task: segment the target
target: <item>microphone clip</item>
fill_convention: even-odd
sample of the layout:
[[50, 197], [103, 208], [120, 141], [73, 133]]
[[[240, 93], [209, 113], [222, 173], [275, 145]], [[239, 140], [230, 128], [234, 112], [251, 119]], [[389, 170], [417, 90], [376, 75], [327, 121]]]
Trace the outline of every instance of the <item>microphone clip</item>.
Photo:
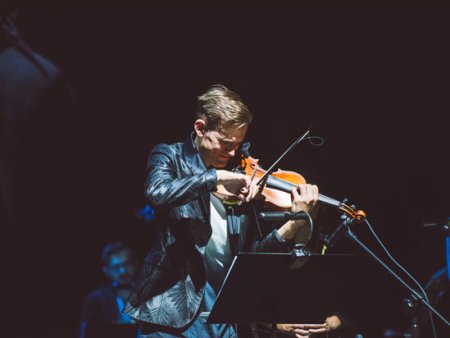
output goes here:
[[294, 270], [302, 268], [309, 260], [311, 256], [312, 256], [310, 252], [306, 249], [304, 244], [298, 243], [299, 244], [295, 244], [295, 246], [293, 250], [292, 250], [289, 269]]
[[307, 257], [311, 256], [311, 253], [306, 249], [304, 244], [298, 243], [296, 244], [295, 244], [294, 248], [292, 251], [292, 256], [295, 257]]
[[341, 219], [343, 220], [339, 226], [335, 230], [331, 235], [325, 236], [323, 238], [324, 245], [328, 248], [330, 248], [334, 246], [347, 232], [353, 224], [357, 223], [359, 222], [355, 219], [343, 214], [342, 216], [341, 214]]

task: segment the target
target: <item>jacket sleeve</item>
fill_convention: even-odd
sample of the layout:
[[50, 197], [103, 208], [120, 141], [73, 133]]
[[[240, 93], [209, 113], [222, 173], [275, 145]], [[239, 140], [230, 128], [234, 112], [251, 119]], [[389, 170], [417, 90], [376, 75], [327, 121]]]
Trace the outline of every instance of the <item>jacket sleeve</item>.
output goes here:
[[253, 214], [253, 222], [250, 226], [249, 234], [248, 238], [250, 239], [250, 251], [255, 252], [278, 253], [286, 253], [292, 251], [296, 241], [282, 239], [277, 230], [282, 224], [281, 222], [277, 223], [267, 222], [258, 222], [258, 212], [264, 209], [264, 204], [260, 201], [252, 201], [252, 210], [247, 210], [248, 214]]
[[291, 241], [283, 240], [278, 233], [276, 229], [273, 230], [261, 240], [254, 243], [253, 247], [253, 251], [258, 252], [283, 253], [286, 253], [292, 251], [294, 247], [295, 242]]
[[156, 208], [170, 208], [188, 203], [194, 200], [205, 193], [217, 191], [217, 174], [215, 169], [209, 169], [200, 174], [183, 175], [182, 172], [186, 172], [189, 170], [183, 170], [177, 168], [176, 155], [169, 145], [161, 144], [153, 149], [149, 157], [147, 165], [148, 173], [145, 185], [145, 194], [150, 204]]

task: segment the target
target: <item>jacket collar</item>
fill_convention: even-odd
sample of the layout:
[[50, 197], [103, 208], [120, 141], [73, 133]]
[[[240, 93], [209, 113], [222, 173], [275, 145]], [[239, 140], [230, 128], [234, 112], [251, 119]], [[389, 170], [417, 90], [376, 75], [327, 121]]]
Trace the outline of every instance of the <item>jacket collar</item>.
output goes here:
[[195, 141], [195, 134], [193, 131], [185, 141], [183, 146], [184, 156], [193, 174], [200, 174], [206, 171], [206, 168], [200, 156], [200, 155], [195, 146], [194, 139]]

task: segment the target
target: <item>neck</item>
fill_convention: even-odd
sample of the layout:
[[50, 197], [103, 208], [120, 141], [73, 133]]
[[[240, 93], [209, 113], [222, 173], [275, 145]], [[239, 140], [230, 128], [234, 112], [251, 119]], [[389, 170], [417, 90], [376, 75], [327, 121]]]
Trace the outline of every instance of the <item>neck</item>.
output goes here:
[[132, 284], [120, 284], [116, 282], [113, 282], [113, 287], [118, 290], [126, 290], [132, 288]]

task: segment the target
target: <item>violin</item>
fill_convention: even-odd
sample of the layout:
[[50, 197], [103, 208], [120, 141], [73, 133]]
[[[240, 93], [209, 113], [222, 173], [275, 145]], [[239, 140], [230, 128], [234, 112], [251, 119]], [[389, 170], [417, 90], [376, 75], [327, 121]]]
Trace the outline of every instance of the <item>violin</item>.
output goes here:
[[[240, 171], [253, 179], [259, 179], [257, 184], [263, 186], [258, 196], [263, 199], [268, 208], [279, 210], [290, 210], [292, 203], [291, 190], [296, 187], [300, 184], [306, 184], [305, 178], [300, 174], [294, 171], [278, 170], [275, 172], [268, 172], [259, 166], [259, 160], [252, 157], [242, 155]], [[319, 193], [319, 201], [335, 207], [357, 222], [362, 222], [366, 217], [365, 211], [360, 210], [356, 210], [342, 202]], [[227, 204], [235, 204], [239, 201], [230, 196], [225, 196], [223, 202]]]

